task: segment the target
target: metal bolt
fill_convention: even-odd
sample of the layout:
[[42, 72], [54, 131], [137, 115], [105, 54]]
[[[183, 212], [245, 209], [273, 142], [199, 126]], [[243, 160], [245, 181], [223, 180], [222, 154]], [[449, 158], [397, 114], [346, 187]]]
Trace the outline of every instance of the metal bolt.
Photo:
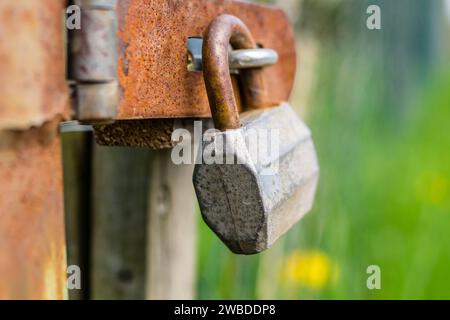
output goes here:
[[[230, 45], [229, 52], [229, 61], [230, 71], [237, 74], [237, 70], [241, 69], [250, 68], [263, 67], [277, 63], [278, 59], [278, 55], [275, 50], [263, 48], [249, 49], [233, 50]], [[202, 54], [203, 38], [188, 38], [188, 63], [187, 67], [189, 71], [194, 72], [202, 71]]]

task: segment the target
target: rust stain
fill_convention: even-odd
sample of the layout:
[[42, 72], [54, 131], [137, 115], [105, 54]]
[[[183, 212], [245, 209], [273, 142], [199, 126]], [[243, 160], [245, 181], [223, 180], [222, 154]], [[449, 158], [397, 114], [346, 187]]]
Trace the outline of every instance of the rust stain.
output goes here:
[[235, 15], [246, 24], [257, 42], [265, 47], [275, 49], [279, 54], [280, 60], [276, 65], [266, 68], [264, 72], [264, 78], [269, 96], [274, 104], [288, 100], [293, 84], [295, 73], [295, 58], [294, 33], [283, 11], [276, 7], [229, 0], [197, 0], [177, 1], [155, 0], [151, 1], [137, 0], [119, 0], [117, 9], [119, 18], [118, 44], [119, 52], [118, 77], [122, 92], [122, 97], [119, 107], [117, 119], [156, 118], [195, 117], [210, 117], [210, 110], [201, 73], [191, 73], [187, 71], [187, 50], [186, 46], [188, 37], [201, 36], [210, 22], [217, 16], [223, 13]]
[[0, 299], [62, 299], [66, 297], [65, 289], [66, 281], [66, 263], [63, 200], [61, 150], [61, 142], [57, 131], [60, 118], [56, 118], [40, 127], [24, 131], [0, 131], [0, 200]]
[[62, 15], [66, 0], [24, 0], [20, 1], [12, 0], [1, 0], [0, 6], [0, 129], [26, 129], [32, 126], [40, 125], [58, 115], [68, 116], [69, 107], [65, 77], [64, 41]]

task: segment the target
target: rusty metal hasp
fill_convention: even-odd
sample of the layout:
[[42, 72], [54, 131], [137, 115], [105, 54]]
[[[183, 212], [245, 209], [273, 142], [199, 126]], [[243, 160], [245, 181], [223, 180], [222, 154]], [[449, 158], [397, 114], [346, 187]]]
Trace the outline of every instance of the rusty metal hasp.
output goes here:
[[[271, 89], [271, 97], [276, 104], [287, 100], [292, 88], [295, 72], [295, 58], [294, 35], [292, 28], [282, 10], [273, 6], [229, 0], [187, 0], [177, 1], [155, 0], [73, 0], [81, 9], [81, 30], [70, 30], [69, 43], [69, 64], [70, 78], [76, 82], [76, 118], [85, 122], [102, 123], [120, 120], [130, 120], [211, 117], [202, 75], [188, 67], [190, 58], [189, 39], [201, 38], [209, 22], [219, 15], [226, 13], [235, 15], [244, 21], [254, 36], [261, 51], [231, 54], [232, 64], [242, 68], [250, 53], [251, 61], [261, 64], [269, 64], [274, 62], [274, 52], [277, 52], [278, 62], [264, 73], [264, 80]], [[110, 140], [122, 139], [106, 127], [101, 127]], [[114, 128], [123, 124], [118, 121]]]

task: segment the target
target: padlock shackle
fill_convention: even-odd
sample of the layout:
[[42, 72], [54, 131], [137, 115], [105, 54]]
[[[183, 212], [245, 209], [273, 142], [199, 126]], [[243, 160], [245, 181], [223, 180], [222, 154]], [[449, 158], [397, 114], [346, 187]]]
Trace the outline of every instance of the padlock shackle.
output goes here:
[[[234, 50], [257, 48], [257, 45], [246, 25], [238, 18], [234, 16], [225, 14], [217, 17], [210, 23], [204, 34], [202, 53], [203, 72], [207, 94], [215, 127], [222, 131], [228, 129], [235, 129], [240, 127], [239, 114], [233, 90], [229, 69], [228, 52], [230, 43]], [[245, 109], [252, 109], [262, 108], [268, 106], [266, 94], [262, 74], [262, 68], [240, 70], [240, 77]]]

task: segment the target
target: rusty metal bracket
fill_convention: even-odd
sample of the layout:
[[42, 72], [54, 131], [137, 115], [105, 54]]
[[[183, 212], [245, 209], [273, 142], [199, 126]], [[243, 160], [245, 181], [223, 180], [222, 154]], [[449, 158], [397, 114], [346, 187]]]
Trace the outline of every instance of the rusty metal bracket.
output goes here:
[[[272, 104], [275, 105], [288, 100], [293, 84], [296, 66], [294, 33], [285, 13], [279, 7], [232, 0], [183, 0], [174, 2], [163, 0], [74, 0], [82, 9], [82, 29], [70, 32], [69, 45], [69, 67], [71, 79], [75, 80], [75, 91], [76, 119], [94, 124], [95, 135], [98, 142], [105, 144], [136, 145], [135, 138], [131, 139], [118, 134], [123, 123], [128, 133], [131, 129], [130, 124], [137, 120], [149, 130], [147, 136], [137, 144], [144, 145], [156, 135], [167, 142], [171, 119], [184, 118], [211, 118], [204, 82], [201, 73], [188, 71], [189, 54], [188, 39], [202, 36], [208, 24], [217, 16], [225, 13], [235, 15], [245, 23], [252, 33], [259, 48], [268, 53], [271, 47], [278, 55], [278, 62], [268, 67], [264, 74], [264, 78]], [[245, 60], [242, 55], [236, 58], [237, 64]], [[241, 99], [237, 97], [238, 109], [242, 110]], [[238, 79], [233, 76], [233, 82], [239, 87]], [[152, 128], [164, 127], [163, 133]], [[235, 94], [240, 95], [239, 89]]]
[[[295, 72], [295, 58], [294, 35], [292, 28], [284, 12], [278, 7], [231, 0], [184, 0], [173, 3], [162, 0], [74, 0], [82, 9], [82, 29], [71, 32], [70, 43], [70, 77], [78, 83], [111, 83], [118, 80], [119, 90], [117, 105], [113, 108], [112, 100], [101, 100], [108, 106], [104, 108], [101, 103], [84, 108], [79, 102], [78, 119], [82, 120], [99, 119], [123, 120], [194, 117], [211, 117], [201, 75], [190, 74], [186, 68], [188, 56], [188, 38], [201, 37], [210, 21], [219, 14], [227, 13], [235, 15], [246, 23], [260, 47], [273, 49], [279, 54], [279, 62], [267, 69], [266, 76], [270, 95], [276, 103], [287, 100], [291, 91]], [[111, 93], [112, 84], [108, 89], [104, 89]]]
[[117, 112], [117, 120], [199, 117], [211, 117], [202, 75], [188, 71], [186, 67], [188, 56], [187, 42], [190, 37], [202, 37], [209, 23], [217, 16], [225, 13], [234, 15], [243, 21], [251, 31], [259, 47], [274, 49], [280, 57], [278, 63], [267, 68], [264, 74], [265, 81], [269, 89], [268, 93], [275, 104], [288, 100], [294, 80], [296, 59], [294, 33], [285, 13], [276, 6], [229, 0], [185, 0], [173, 2], [164, 0], [119, 0], [117, 8], [118, 14], [118, 41], [119, 59], [118, 68], [121, 97]]

